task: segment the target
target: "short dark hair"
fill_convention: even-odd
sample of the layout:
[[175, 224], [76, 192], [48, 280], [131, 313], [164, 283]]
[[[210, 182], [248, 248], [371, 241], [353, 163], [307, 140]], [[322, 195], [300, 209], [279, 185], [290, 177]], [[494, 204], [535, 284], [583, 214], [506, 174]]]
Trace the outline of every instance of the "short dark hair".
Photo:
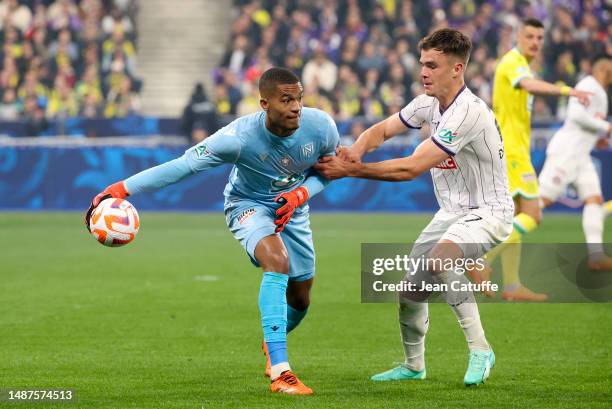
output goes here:
[[523, 21], [523, 26], [529, 26], [537, 28], [544, 28], [544, 26], [543, 22], [538, 19], [534, 18], [528, 18], [524, 20]]
[[445, 54], [453, 55], [458, 57], [466, 63], [469, 59], [472, 47], [472, 43], [469, 37], [457, 30], [448, 28], [444, 28], [435, 31], [424, 38], [418, 43], [419, 50], [428, 50], [433, 49], [438, 50]]
[[300, 82], [300, 80], [298, 76], [287, 68], [279, 67], [274, 67], [265, 71], [262, 75], [259, 81], [259, 92], [262, 97], [270, 95], [275, 89], [277, 85], [284, 84], [294, 84]]

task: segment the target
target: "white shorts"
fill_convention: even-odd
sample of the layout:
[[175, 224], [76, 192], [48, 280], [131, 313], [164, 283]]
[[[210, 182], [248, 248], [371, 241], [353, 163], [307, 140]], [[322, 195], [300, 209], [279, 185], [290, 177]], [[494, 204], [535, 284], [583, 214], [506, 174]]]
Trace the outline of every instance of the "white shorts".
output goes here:
[[412, 250], [413, 257], [427, 254], [435, 244], [442, 240], [448, 240], [457, 244], [462, 248], [465, 258], [477, 258], [482, 256], [496, 245], [506, 240], [512, 232], [512, 221], [495, 217], [484, 211], [475, 210], [466, 214], [455, 214], [439, 210], [432, 220], [418, 237]]
[[582, 159], [573, 158], [570, 160], [562, 156], [552, 155], [546, 158], [543, 168], [539, 175], [540, 193], [540, 197], [549, 199], [556, 202], [570, 184], [576, 188], [579, 198], [583, 201], [592, 196], [601, 196], [602, 194], [599, 176], [590, 157]]
[[[453, 214], [440, 210], [417, 239], [409, 257], [413, 259], [427, 258], [429, 253], [440, 240], [448, 240], [460, 246], [464, 256], [462, 262], [474, 263], [496, 245], [506, 240], [512, 231], [512, 221], [492, 216], [489, 212], [475, 210], [467, 214]], [[421, 267], [407, 272], [405, 279], [420, 287], [425, 283], [433, 283], [433, 278], [429, 269]], [[463, 283], [467, 280], [462, 272], [455, 278]], [[459, 298], [467, 297], [467, 293], [455, 292], [455, 296]]]

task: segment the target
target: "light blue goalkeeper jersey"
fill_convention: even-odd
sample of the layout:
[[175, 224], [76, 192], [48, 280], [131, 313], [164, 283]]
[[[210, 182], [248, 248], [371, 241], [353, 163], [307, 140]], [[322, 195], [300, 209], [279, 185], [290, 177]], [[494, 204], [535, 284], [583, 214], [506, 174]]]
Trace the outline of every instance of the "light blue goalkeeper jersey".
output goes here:
[[310, 108], [303, 108], [301, 112], [300, 128], [288, 137], [280, 137], [271, 133], [265, 126], [265, 112], [259, 112], [237, 119], [197, 145], [187, 150], [183, 156], [137, 174], [125, 180], [127, 190], [132, 195], [145, 191], [154, 190], [179, 181], [189, 175], [226, 163], [234, 163], [224, 192], [226, 202], [241, 199], [254, 200], [265, 204], [274, 205], [274, 198], [283, 192], [305, 185], [308, 189], [311, 197], [322, 190], [328, 182], [311, 168], [315, 165], [320, 157], [335, 154], [335, 150], [339, 143], [339, 135], [335, 124], [330, 116], [321, 110]]

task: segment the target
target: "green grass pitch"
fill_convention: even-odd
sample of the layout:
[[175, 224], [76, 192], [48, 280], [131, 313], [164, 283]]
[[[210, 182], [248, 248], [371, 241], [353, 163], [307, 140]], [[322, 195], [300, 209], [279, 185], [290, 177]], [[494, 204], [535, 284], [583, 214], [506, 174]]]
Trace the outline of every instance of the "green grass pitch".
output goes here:
[[[414, 240], [431, 216], [395, 214], [315, 214], [312, 218], [318, 268], [310, 312], [301, 326], [289, 336], [289, 356], [294, 371], [316, 392], [312, 397], [273, 396], [263, 375], [264, 361], [260, 351], [261, 334], [257, 304], [260, 275], [226, 229], [222, 214], [166, 214], [141, 212], [142, 228], [135, 242], [121, 249], [103, 248], [88, 235], [81, 223], [81, 213], [0, 213], [0, 388], [69, 388], [75, 391], [78, 402], [60, 405], [69, 408], [130, 408], [305, 407], [362, 408], [523, 407], [609, 408], [612, 401], [612, 304], [482, 304], [481, 317], [498, 359], [487, 385], [468, 389], [461, 384], [468, 356], [462, 333], [450, 309], [444, 304], [432, 304], [426, 356], [428, 380], [409, 383], [371, 383], [368, 378], [403, 358], [394, 304], [360, 304], [360, 242], [406, 242]], [[528, 239], [541, 242], [583, 242], [579, 216], [546, 215], [544, 225]], [[3, 407], [55, 407], [50, 404], [11, 404], [4, 402]], [[606, 242], [612, 241], [612, 219], [607, 222]]]

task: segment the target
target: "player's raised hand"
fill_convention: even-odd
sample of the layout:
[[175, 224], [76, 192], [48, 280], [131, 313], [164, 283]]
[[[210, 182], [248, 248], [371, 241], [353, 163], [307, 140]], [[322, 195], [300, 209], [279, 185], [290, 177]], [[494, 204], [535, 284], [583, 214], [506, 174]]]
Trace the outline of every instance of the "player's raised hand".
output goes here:
[[100, 193], [95, 196], [92, 201], [84, 217], [84, 222], [89, 232], [90, 229], [90, 226], [89, 226], [91, 215], [95, 208], [104, 200], [108, 198], [119, 198], [123, 199], [130, 195], [129, 194], [126, 189], [123, 181], [119, 181], [107, 187]]
[[340, 159], [351, 162], [361, 162], [361, 155], [354, 149], [350, 147], [344, 146], [339, 146], [336, 150], [336, 154]]
[[349, 167], [356, 162], [350, 162], [346, 160], [342, 160], [339, 156], [327, 156], [319, 159], [319, 161], [314, 167], [314, 169], [327, 179], [332, 180], [337, 179], [348, 176], [349, 172]]
[[301, 206], [308, 200], [309, 196], [308, 190], [305, 186], [301, 186], [293, 190], [279, 194], [274, 200], [282, 206], [276, 210], [276, 217], [274, 223], [277, 226], [274, 232], [279, 233], [283, 231], [286, 225], [290, 220], [296, 208]]
[[580, 103], [586, 107], [588, 107], [590, 103], [590, 97], [595, 94], [591, 93], [593, 92], [584, 91], [576, 89], [572, 89], [569, 94], [570, 96], [575, 97], [579, 100]]

